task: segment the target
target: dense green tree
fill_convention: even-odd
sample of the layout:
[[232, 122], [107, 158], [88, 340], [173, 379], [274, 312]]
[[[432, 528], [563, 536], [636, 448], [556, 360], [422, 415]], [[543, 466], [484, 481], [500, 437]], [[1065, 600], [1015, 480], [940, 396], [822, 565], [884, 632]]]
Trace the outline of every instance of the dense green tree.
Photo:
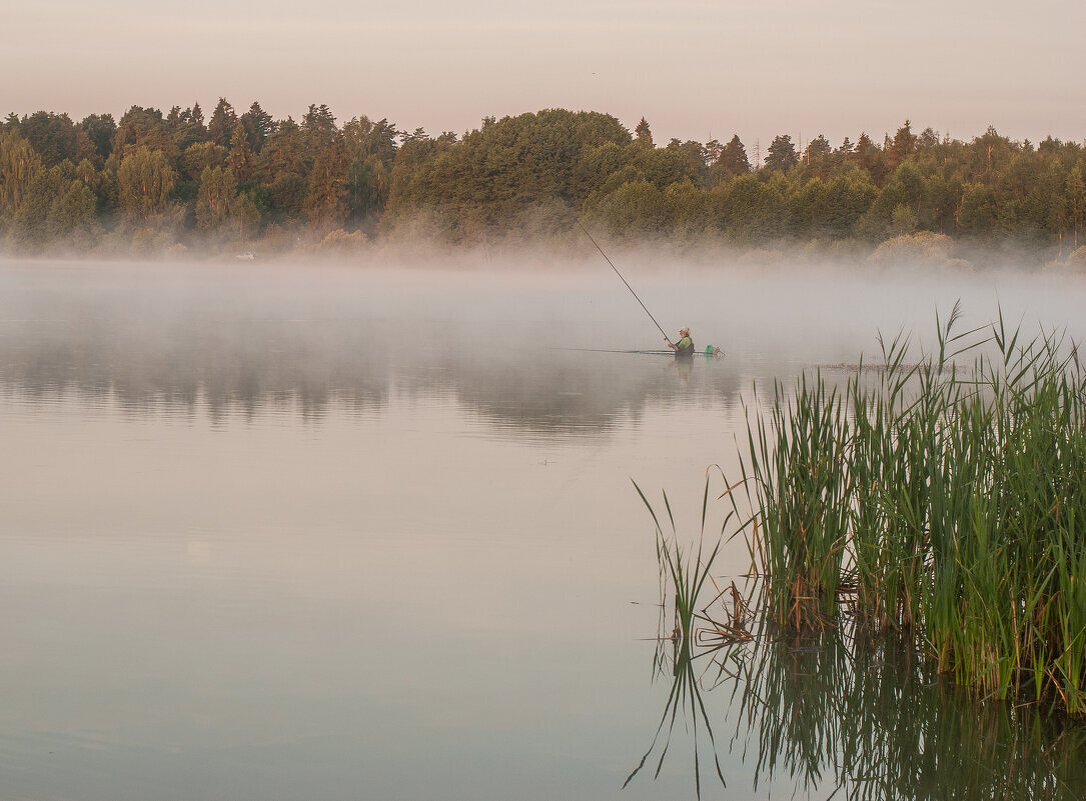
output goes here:
[[253, 172], [253, 155], [245, 127], [240, 121], [235, 127], [230, 142], [230, 147], [227, 159], [229, 166], [237, 180], [244, 182], [249, 180]]
[[916, 140], [916, 147], [920, 152], [929, 151], [934, 148], [939, 144], [939, 138], [937, 132], [930, 127], [926, 127], [918, 136]]
[[814, 239], [844, 239], [852, 234], [857, 223], [869, 208], [878, 192], [866, 172], [853, 168], [849, 173], [838, 175], [827, 181], [817, 177], [810, 179], [792, 195], [790, 205], [793, 228], [799, 236]]
[[756, 175], [752, 174], [738, 177], [729, 183], [720, 185], [713, 190], [713, 211], [717, 224], [731, 240], [741, 243], [760, 243], [788, 236], [791, 219], [791, 213], [787, 198], [789, 188], [787, 180], [783, 175], [777, 174], [768, 181], [763, 181]]
[[60, 192], [51, 205], [46, 218], [46, 234], [52, 239], [66, 239], [73, 247], [88, 247], [93, 243], [102, 230], [96, 214], [97, 198], [91, 187], [78, 180], [68, 182], [67, 188]]
[[144, 221], [167, 210], [171, 193], [176, 179], [176, 174], [162, 151], [153, 151], [145, 146], [141, 146], [125, 155], [117, 171], [118, 189], [118, 206], [130, 221]]
[[254, 101], [247, 112], [240, 116], [240, 121], [245, 129], [252, 152], [259, 153], [268, 137], [275, 129], [275, 124], [271, 115], [264, 111], [258, 102]]
[[19, 134], [17, 130], [9, 130], [0, 136], [0, 221], [15, 214], [21, 205], [33, 180], [42, 167], [40, 156], [36, 154], [28, 141]]
[[973, 140], [967, 151], [967, 166], [973, 179], [991, 181], [997, 179], [1000, 173], [1018, 148], [1006, 137], [1000, 135], [993, 126], [989, 126], [983, 135]]
[[205, 168], [209, 167], [214, 168], [226, 165], [227, 150], [221, 146], [209, 141], [193, 143], [180, 156], [180, 178], [186, 182], [198, 183]]
[[127, 155], [141, 148], [161, 154], [171, 166], [178, 155], [177, 146], [162, 114], [158, 109], [132, 106], [119, 121], [114, 137], [111, 155], [108, 165], [116, 169]]
[[613, 141], [605, 141], [597, 145], [588, 145], [580, 149], [571, 170], [569, 191], [570, 197], [581, 204], [595, 192], [601, 189], [611, 176], [616, 174], [628, 162], [624, 147]]
[[876, 185], [881, 185], [886, 172], [882, 151], [865, 132], [861, 132], [852, 154], [854, 161], [871, 176]]
[[[385, 119], [374, 122], [363, 116], [354, 118], [345, 124], [342, 132], [345, 155], [349, 163], [346, 183], [348, 212], [348, 219], [355, 224], [364, 224], [371, 234], [377, 217], [385, 208], [391, 187], [391, 174], [397, 150], [396, 138], [401, 134]], [[424, 135], [404, 141], [429, 141]]]
[[97, 156], [94, 162], [100, 165], [111, 154], [117, 126], [111, 114], [100, 115], [92, 114], [84, 118], [79, 125], [94, 146]]
[[687, 179], [700, 183], [703, 179], [704, 163], [697, 158], [692, 158], [678, 146], [654, 149], [636, 149], [630, 162], [632, 166], [639, 170], [642, 176], [662, 190], [673, 183]]
[[288, 116], [268, 137], [256, 161], [256, 173], [263, 182], [269, 185], [287, 176], [304, 177], [307, 171], [306, 162], [307, 154], [304, 134], [299, 126]]
[[790, 136], [786, 134], [776, 136], [768, 148], [764, 165], [765, 169], [774, 171], [785, 172], [799, 162]]
[[711, 183], [719, 183], [729, 177], [734, 177], [748, 174], [752, 169], [744, 145], [736, 133], [722, 149], [719, 157], [712, 167], [711, 176]]
[[331, 146], [325, 147], [316, 157], [309, 179], [308, 188], [303, 207], [308, 222], [314, 229], [325, 232], [342, 227], [349, 214], [348, 195], [346, 175], [347, 160], [341, 136], [337, 138]]
[[[917, 164], [910, 160], [901, 164], [879, 192], [871, 206], [864, 215], [857, 228], [858, 235], [878, 243], [888, 237], [912, 232], [918, 225], [925, 201], [926, 182]], [[906, 231], [901, 228], [908, 221], [910, 229]]]
[[709, 174], [708, 157], [705, 147], [698, 142], [691, 140], [681, 142], [677, 139], [672, 139], [666, 150], [678, 152], [685, 160], [685, 171], [697, 185], [703, 185]]
[[696, 186], [693, 181], [687, 179], [670, 184], [663, 192], [663, 202], [667, 216], [670, 235], [681, 240], [695, 240], [705, 235], [710, 228], [713, 209], [712, 198], [708, 192]]
[[601, 228], [613, 238], [656, 236], [666, 231], [669, 221], [669, 215], [664, 203], [663, 193], [652, 183], [645, 179], [620, 185], [615, 191], [600, 198], [589, 207], [587, 217], [590, 227]]
[[830, 143], [824, 135], [820, 134], [809, 142], [804, 153], [804, 161], [807, 166], [822, 166], [828, 163], [832, 155], [833, 149]]
[[94, 154], [94, 146], [89, 138], [71, 120], [67, 114], [55, 114], [50, 112], [40, 111], [22, 119], [19, 130], [22, 136], [27, 139], [46, 167], [50, 167], [66, 159], [75, 162]]
[[299, 175], [287, 173], [280, 176], [272, 183], [266, 187], [272, 220], [280, 224], [291, 224], [299, 222], [305, 219], [304, 205], [309, 192], [309, 183], [307, 178]]
[[1070, 170], [1065, 189], [1066, 194], [1068, 223], [1073, 235], [1073, 248], [1077, 249], [1080, 245], [1082, 235], [1086, 228], [1086, 184], [1084, 180], [1083, 169], [1077, 165]]
[[[577, 215], [576, 204], [592, 190], [600, 177], [591, 159], [604, 154], [593, 150], [609, 142], [623, 147], [630, 143], [630, 134], [612, 116], [589, 112], [574, 112], [552, 109], [486, 123], [451, 147], [432, 143], [404, 142], [393, 169], [388, 207], [392, 220], [408, 220], [420, 209], [432, 220], [440, 220], [450, 238], [463, 239], [508, 230], [522, 224], [528, 215], [540, 218], [540, 211], [547, 208], [547, 225], [570, 226]], [[645, 159], [643, 165], [662, 186], [686, 175], [684, 154], [638, 150]], [[408, 160], [415, 165], [410, 176], [403, 172]]]
[[302, 119], [301, 128], [304, 138], [306, 150], [314, 155], [334, 146], [337, 140], [338, 132], [335, 122], [335, 118], [328, 106], [321, 104], [320, 106], [310, 105], [307, 112]]
[[38, 252], [49, 240], [47, 222], [51, 207], [70, 182], [66, 181], [59, 166], [39, 169], [31, 181], [19, 206], [15, 212], [11, 229], [12, 237], [18, 248], [25, 252]]
[[230, 168], [214, 167], [205, 167], [200, 179], [195, 210], [197, 228], [203, 231], [215, 231], [223, 227], [229, 219], [238, 194], [235, 176]]
[[193, 107], [182, 110], [177, 106], [173, 107], [167, 117], [166, 122], [179, 152], [183, 152], [193, 145], [207, 141], [208, 135], [200, 107], [197, 102]]
[[975, 237], [988, 239], [995, 233], [999, 215], [998, 199], [995, 190], [989, 185], [982, 183], [972, 183], [964, 187], [958, 215], [958, 222], [960, 230]]
[[653, 148], [654, 145], [650, 127], [646, 119], [642, 117], [636, 127], [634, 133], [635, 139], [638, 145], [644, 148]]
[[915, 153], [917, 148], [917, 137], [911, 132], [911, 122], [907, 119], [902, 126], [896, 132], [886, 151], [886, 165], [892, 171], [907, 158]]
[[232, 105], [224, 98], [220, 97], [218, 102], [207, 124], [207, 131], [209, 139], [214, 143], [229, 149], [231, 137], [238, 122], [238, 118]]

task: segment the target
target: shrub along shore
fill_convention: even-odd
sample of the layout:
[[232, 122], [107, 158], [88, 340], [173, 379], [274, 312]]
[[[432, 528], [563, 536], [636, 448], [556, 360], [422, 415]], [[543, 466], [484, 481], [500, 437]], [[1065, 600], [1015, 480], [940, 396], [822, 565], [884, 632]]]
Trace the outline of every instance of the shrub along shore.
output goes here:
[[111, 114], [92, 114], [77, 123], [63, 113], [44, 111], [0, 121], [0, 246], [19, 255], [74, 253], [107, 257], [171, 255], [212, 256], [252, 249], [262, 256], [290, 252], [356, 252], [385, 242], [432, 240], [443, 245], [498, 247], [521, 243], [579, 241], [579, 222], [613, 245], [657, 240], [677, 247], [730, 245], [742, 249], [813, 245], [823, 253], [854, 252], [894, 257], [876, 249], [889, 239], [914, 237], [897, 248], [953, 264], [956, 246], [996, 253], [1011, 250], [1016, 261], [1086, 267], [1086, 147], [1050, 138], [1037, 143], [1011, 140], [991, 128], [966, 142], [928, 128], [916, 133], [908, 120], [895, 132], [830, 142], [822, 135], [802, 144], [783, 133], [753, 155], [736, 134], [727, 143], [672, 140], [658, 145], [643, 118], [632, 132], [607, 113], [554, 109], [483, 121], [477, 130], [432, 136], [360, 115], [339, 124], [328, 106], [312, 105], [299, 121], [273, 119], [256, 101], [242, 114], [221, 98], [207, 119], [200, 105], [163, 110], [135, 105], [116, 121]]
[[777, 623], [799, 630], [833, 625], [849, 613], [862, 631], [899, 633], [909, 638], [943, 670], [986, 697], [1026, 697], [1086, 717], [1086, 378], [1076, 347], [1044, 332], [1026, 343], [1000, 320], [988, 328], [954, 334], [954, 314], [940, 330], [937, 350], [911, 364], [907, 338], [885, 344], [881, 371], [857, 369], [844, 388], [829, 385], [822, 376], [801, 377], [792, 393], [778, 383], [768, 412], [751, 420], [743, 485], [754, 514], [743, 527], [766, 581], [770, 614]]

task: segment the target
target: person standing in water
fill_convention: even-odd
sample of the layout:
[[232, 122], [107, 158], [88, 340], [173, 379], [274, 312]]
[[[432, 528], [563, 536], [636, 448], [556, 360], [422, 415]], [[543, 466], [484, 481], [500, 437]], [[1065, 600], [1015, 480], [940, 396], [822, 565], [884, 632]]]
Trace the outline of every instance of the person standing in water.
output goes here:
[[689, 334], [689, 328], [682, 328], [679, 332], [680, 338], [677, 343], [673, 343], [665, 338], [669, 348], [672, 349], [677, 357], [692, 357], [694, 350], [694, 344]]

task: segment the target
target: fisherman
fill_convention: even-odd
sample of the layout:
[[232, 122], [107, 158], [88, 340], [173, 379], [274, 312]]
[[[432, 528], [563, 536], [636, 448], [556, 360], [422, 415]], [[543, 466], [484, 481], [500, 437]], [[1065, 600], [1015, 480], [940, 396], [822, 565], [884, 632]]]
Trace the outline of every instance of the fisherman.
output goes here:
[[676, 357], [692, 357], [694, 350], [694, 344], [689, 334], [689, 329], [684, 327], [679, 332], [680, 338], [677, 343], [673, 343], [669, 340], [664, 338], [668, 345], [675, 353]]

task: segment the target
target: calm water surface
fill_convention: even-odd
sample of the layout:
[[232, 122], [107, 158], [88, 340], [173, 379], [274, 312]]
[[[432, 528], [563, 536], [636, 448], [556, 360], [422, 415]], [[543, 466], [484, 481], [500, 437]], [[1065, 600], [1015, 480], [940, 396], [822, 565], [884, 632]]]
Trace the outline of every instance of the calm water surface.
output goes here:
[[[591, 350], [656, 349], [663, 339], [608, 270], [505, 276], [406, 269], [197, 267], [7, 262], [0, 272], [0, 799], [156, 800], [251, 799], [679, 799], [702, 798], [991, 798], [1082, 798], [1086, 745], [1081, 727], [1064, 733], [1030, 711], [975, 703], [887, 645], [855, 650], [839, 643], [759, 643], [676, 663], [657, 641], [660, 613], [653, 529], [630, 481], [670, 497], [681, 531], [695, 536], [706, 466], [733, 470], [745, 412], [772, 381], [876, 352], [876, 331], [921, 330], [962, 296], [969, 323], [990, 320], [998, 301], [1015, 320], [1076, 329], [1086, 293], [1076, 282], [981, 278], [930, 281], [701, 274], [675, 268], [634, 281], [648, 305], [671, 328], [690, 325], [697, 345], [718, 344], [728, 356], [680, 367], [671, 358]], [[724, 584], [748, 570], [745, 546], [733, 541], [715, 573]], [[673, 704], [674, 685], [696, 688]], [[648, 750], [644, 768], [621, 788]]]

